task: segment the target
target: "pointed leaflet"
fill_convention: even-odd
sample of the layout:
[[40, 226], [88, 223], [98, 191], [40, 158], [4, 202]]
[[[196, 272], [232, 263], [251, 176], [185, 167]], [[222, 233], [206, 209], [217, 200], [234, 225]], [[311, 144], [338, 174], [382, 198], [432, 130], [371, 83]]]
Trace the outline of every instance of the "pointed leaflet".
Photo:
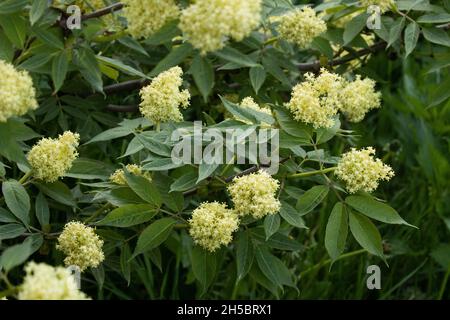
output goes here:
[[346, 240], [348, 232], [348, 214], [344, 206], [341, 202], [335, 203], [335, 205], [331, 213], [326, 227], [325, 240], [325, 246], [332, 260], [336, 260], [340, 256], [344, 250]]
[[237, 276], [237, 282], [244, 278], [251, 268], [254, 258], [254, 251], [252, 242], [250, 236], [249, 231], [243, 231], [240, 235], [237, 241], [236, 246], [236, 254]]
[[11, 212], [27, 226], [30, 221], [29, 213], [31, 205], [30, 202], [30, 198], [25, 189], [18, 181], [14, 180], [4, 181], [2, 185], [2, 190], [5, 201], [7, 205]]
[[316, 206], [322, 202], [327, 195], [329, 190], [328, 186], [320, 185], [319, 186], [315, 186], [310, 189], [303, 194], [298, 200], [296, 206], [297, 209], [302, 216], [312, 211]]
[[351, 211], [349, 215], [350, 229], [353, 235], [359, 244], [370, 253], [378, 256], [384, 258], [383, 254], [382, 243], [382, 239], [380, 234], [375, 225], [365, 216], [355, 212]]
[[171, 218], [163, 218], [154, 222], [145, 229], [141, 234], [138, 239], [134, 254], [133, 256], [137, 256], [137, 255], [149, 250], [156, 248], [166, 240], [170, 234], [176, 221]]

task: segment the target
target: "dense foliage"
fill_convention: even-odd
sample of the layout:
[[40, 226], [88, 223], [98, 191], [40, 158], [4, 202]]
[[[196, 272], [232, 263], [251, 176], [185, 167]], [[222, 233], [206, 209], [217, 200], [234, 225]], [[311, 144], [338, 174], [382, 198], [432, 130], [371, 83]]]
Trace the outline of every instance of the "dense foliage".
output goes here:
[[[0, 201], [0, 299], [122, 299], [201, 298], [214, 299], [319, 298], [442, 299], [450, 296], [447, 284], [450, 273], [449, 150], [450, 89], [450, 1], [406, 0], [336, 0], [311, 2], [282, 0], [167, 0], [86, 1], [0, 0], [0, 174], [2, 194]], [[213, 139], [206, 132], [231, 132], [241, 132], [233, 137], [235, 144], [248, 148], [255, 134], [277, 132], [268, 149], [280, 156], [269, 163], [250, 151], [237, 163], [236, 155], [222, 163], [173, 161], [173, 151], [181, 138], [194, 141], [200, 135], [200, 153]], [[367, 266], [380, 266], [382, 290], [366, 289]], [[81, 292], [68, 272], [63, 266], [76, 266], [81, 273]], [[81, 12], [80, 28], [72, 28], [77, 11], [66, 8], [74, 3]], [[268, 170], [279, 162], [279, 170]]]

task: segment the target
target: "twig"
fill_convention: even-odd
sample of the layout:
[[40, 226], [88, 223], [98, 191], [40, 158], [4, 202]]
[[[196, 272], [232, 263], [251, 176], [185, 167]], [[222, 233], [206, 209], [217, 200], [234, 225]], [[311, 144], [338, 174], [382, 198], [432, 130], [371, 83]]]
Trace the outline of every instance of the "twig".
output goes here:
[[106, 106], [106, 108], [108, 111], [117, 112], [137, 112], [139, 109], [137, 105], [118, 105], [110, 104]]
[[148, 79], [139, 79], [137, 80], [132, 80], [106, 86], [103, 89], [103, 90], [105, 94], [109, 94], [124, 91], [137, 89], [142, 87], [146, 85], [150, 82]]
[[[335, 66], [347, 63], [355, 59], [369, 54], [385, 48], [387, 44], [384, 42], [379, 42], [367, 48], [363, 49], [347, 55], [341, 58], [335, 59], [328, 62], [326, 66]], [[299, 70], [304, 72], [309, 71], [318, 72], [322, 66], [319, 60], [309, 63], [302, 63], [297, 65]]]
[[122, 9], [124, 6], [124, 4], [119, 2], [98, 10], [91, 13], [87, 14], [81, 16], [81, 20], [86, 20], [103, 16], [114, 12], [115, 11]]

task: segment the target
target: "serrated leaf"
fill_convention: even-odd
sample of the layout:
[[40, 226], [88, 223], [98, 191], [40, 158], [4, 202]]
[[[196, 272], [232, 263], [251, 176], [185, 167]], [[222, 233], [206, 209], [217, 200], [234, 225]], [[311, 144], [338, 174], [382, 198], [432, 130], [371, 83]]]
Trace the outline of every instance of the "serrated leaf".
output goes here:
[[31, 25], [32, 25], [41, 18], [48, 7], [48, 0], [33, 0], [32, 3], [29, 16]]
[[156, 215], [157, 211], [153, 206], [146, 204], [130, 204], [115, 209], [108, 213], [107, 216], [100, 221], [95, 224], [102, 226], [125, 227], [129, 227], [143, 223], [149, 221]]
[[348, 214], [344, 206], [341, 202], [337, 202], [334, 206], [327, 223], [325, 235], [325, 246], [330, 256], [333, 261], [337, 259], [341, 255], [344, 250], [348, 232]]
[[154, 69], [151, 71], [150, 76], [155, 76], [164, 71], [179, 64], [185, 60], [193, 51], [193, 47], [187, 42], [172, 49], [172, 51], [156, 65]]
[[42, 192], [39, 192], [38, 196], [36, 198], [35, 203], [35, 207], [36, 217], [40, 223], [41, 227], [43, 227], [49, 224], [50, 217], [50, 213], [48, 204], [46, 199]]
[[26, 232], [26, 228], [22, 225], [17, 223], [12, 223], [10, 224], [0, 225], [0, 241], [8, 239], [12, 239], [17, 237], [21, 235]]
[[402, 219], [395, 209], [386, 204], [375, 200], [369, 197], [361, 196], [350, 196], [345, 199], [345, 203], [349, 205], [356, 210], [371, 218], [385, 223], [394, 224], [402, 224], [412, 226]]
[[145, 229], [144, 230], [139, 237], [137, 243], [133, 256], [136, 256], [144, 252], [148, 251], [157, 247], [165, 241], [168, 237], [172, 231], [173, 227], [176, 222], [173, 218], [163, 218], [154, 222]]
[[250, 270], [253, 263], [254, 257], [254, 251], [251, 239], [248, 231], [243, 231], [240, 235], [236, 243], [236, 254], [237, 276], [237, 282], [244, 278]]
[[259, 66], [250, 56], [246, 55], [235, 49], [231, 47], [228, 46], [219, 51], [214, 52], [215, 55], [224, 60], [235, 63], [239, 66], [244, 67], [252, 67]]
[[416, 22], [412, 22], [408, 24], [408, 25], [405, 29], [404, 37], [405, 47], [405, 57], [406, 57], [413, 51], [417, 44], [419, 38], [420, 30], [419, 26]]
[[195, 83], [203, 97], [204, 102], [206, 103], [213, 87], [214, 87], [214, 71], [213, 67], [211, 63], [207, 58], [202, 56], [199, 54], [195, 56], [190, 69], [190, 72], [193, 76]]
[[448, 34], [444, 30], [433, 28], [427, 28], [423, 27], [422, 30], [425, 39], [433, 43], [445, 46], [450, 47], [450, 38]]
[[378, 256], [383, 258], [382, 238], [378, 230], [374, 224], [368, 218], [361, 214], [351, 211], [349, 214], [349, 221], [350, 229], [353, 235], [359, 244], [370, 253]]
[[192, 249], [191, 258], [192, 270], [196, 279], [199, 281], [202, 286], [202, 293], [206, 292], [207, 288], [211, 285], [212, 281], [213, 281], [217, 271], [217, 264], [215, 255], [205, 250], [198, 246], [196, 246]]
[[302, 216], [296, 209], [291, 206], [286, 202], [282, 202], [282, 204], [280, 210], [280, 214], [286, 222], [287, 222], [291, 225], [300, 228], [307, 228], [302, 218]]
[[24, 242], [20, 244], [14, 245], [4, 250], [0, 258], [0, 271], [2, 268], [7, 272], [13, 268], [20, 265], [25, 262], [32, 253], [32, 238], [28, 237]]
[[345, 45], [349, 43], [362, 31], [366, 24], [367, 20], [369, 16], [367, 13], [363, 13], [355, 17], [349, 22], [345, 25], [345, 28], [343, 36], [344, 44]]
[[278, 214], [270, 214], [265, 217], [264, 222], [264, 228], [265, 232], [266, 240], [270, 238], [271, 236], [277, 232], [280, 226], [280, 218]]
[[15, 180], [11, 180], [3, 182], [2, 186], [2, 190], [5, 201], [8, 207], [13, 214], [21, 221], [27, 226], [30, 222], [30, 218], [29, 213], [31, 205], [30, 202], [30, 198], [27, 192], [23, 186], [19, 182]]
[[315, 186], [310, 189], [303, 194], [298, 200], [296, 205], [296, 209], [298, 210], [300, 215], [304, 215], [310, 212], [318, 205], [322, 202], [327, 195], [329, 190], [329, 186], [319, 185], [320, 186]]
[[185, 191], [190, 189], [194, 187], [196, 184], [198, 177], [197, 173], [195, 172], [190, 172], [192, 173], [185, 174], [173, 182], [170, 187], [170, 192], [177, 191]]
[[53, 59], [52, 66], [52, 78], [54, 85], [54, 92], [58, 92], [65, 80], [68, 69], [69, 62], [68, 59], [66, 51], [62, 51], [56, 55]]
[[159, 207], [162, 203], [162, 199], [159, 191], [153, 183], [144, 177], [135, 175], [125, 171], [125, 177], [128, 185], [140, 198], [149, 203], [154, 205], [155, 207]]
[[257, 95], [259, 91], [259, 90], [264, 83], [266, 79], [266, 72], [262, 66], [257, 66], [249, 69], [249, 73], [250, 81], [254, 90]]

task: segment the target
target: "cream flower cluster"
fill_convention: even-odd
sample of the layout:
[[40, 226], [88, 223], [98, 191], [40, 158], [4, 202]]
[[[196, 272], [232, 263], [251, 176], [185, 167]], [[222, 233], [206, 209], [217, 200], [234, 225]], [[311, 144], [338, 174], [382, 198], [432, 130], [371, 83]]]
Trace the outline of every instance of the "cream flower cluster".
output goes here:
[[232, 210], [228, 209], [224, 203], [212, 202], [204, 202], [192, 212], [192, 216], [189, 222], [190, 227], [189, 232], [195, 243], [207, 250], [213, 252], [218, 249], [221, 245], [228, 245], [232, 240], [232, 234], [238, 229], [239, 223], [239, 218]]
[[[252, 97], [246, 97], [240, 102], [239, 106], [245, 108], [253, 109], [253, 110], [271, 115], [272, 113], [270, 109], [270, 108], [265, 107], [261, 107], [256, 103]], [[251, 124], [251, 122], [244, 119], [240, 119], [239, 117], [235, 117], [236, 119], [245, 123]], [[268, 124], [263, 123], [262, 125], [268, 126]]]
[[36, 95], [32, 80], [27, 71], [17, 71], [12, 64], [11, 64], [0, 59], [0, 122], [6, 122], [8, 118], [15, 116], [19, 116], [23, 115], [29, 111], [37, 108], [38, 104], [36, 100]]
[[230, 37], [237, 41], [240, 41], [250, 34], [252, 30], [256, 28], [260, 22], [261, 6], [261, 0], [197, 0], [182, 12], [179, 26], [185, 36], [195, 48], [199, 49], [203, 54], [221, 49], [225, 46], [226, 39]]
[[27, 156], [28, 161], [32, 168], [34, 177], [49, 182], [54, 182], [60, 177], [64, 176], [67, 171], [71, 168], [74, 160], [78, 157], [77, 149], [79, 142], [79, 134], [66, 131], [56, 139], [46, 138], [41, 139], [30, 151]]
[[68, 269], [61, 267], [53, 267], [43, 263], [29, 262], [24, 269], [26, 273], [23, 284], [19, 287], [18, 298], [20, 300], [90, 300], [83, 292], [81, 292], [78, 288], [75, 280]]
[[183, 120], [183, 117], [179, 109], [179, 105], [186, 109], [189, 105], [190, 94], [187, 89], [180, 91], [179, 87], [182, 85], [182, 69], [177, 66], [159, 74], [150, 84], [141, 89], [140, 94], [142, 102], [140, 104], [140, 111], [144, 116], [155, 123], [171, 121], [178, 122]]
[[102, 250], [103, 242], [95, 232], [93, 228], [87, 226], [80, 222], [73, 221], [66, 224], [62, 233], [58, 238], [58, 243], [56, 247], [57, 249], [62, 251], [67, 257], [63, 260], [67, 266], [74, 265], [79, 267], [82, 272], [89, 267], [97, 267], [104, 259], [104, 254]]
[[337, 177], [345, 182], [347, 191], [350, 193], [355, 193], [359, 191], [372, 192], [378, 187], [380, 180], [389, 180], [394, 176], [394, 172], [391, 167], [385, 164], [380, 159], [374, 158], [375, 150], [371, 147], [360, 150], [353, 148], [348, 152], [343, 154], [341, 159], [338, 164], [335, 174]]
[[[127, 164], [126, 167], [127, 171], [134, 175], [138, 176], [142, 176], [150, 181], [152, 180], [151, 176], [149, 172], [143, 172], [142, 167], [139, 166], [134, 164]], [[121, 185], [126, 185], [127, 183], [125, 176], [124, 170], [122, 169], [117, 169], [109, 178], [111, 182]]]
[[239, 216], [250, 215], [257, 220], [269, 214], [274, 214], [278, 212], [281, 206], [280, 202], [276, 197], [276, 192], [279, 187], [279, 182], [271, 177], [267, 172], [261, 170], [261, 171], [240, 177], [234, 178], [232, 184], [227, 188], [234, 206], [234, 209]]
[[339, 93], [342, 89], [344, 85], [344, 81], [339, 75], [328, 72], [326, 69], [321, 69], [321, 73], [316, 77], [311, 73], [305, 74], [305, 81], [296, 85], [292, 90], [291, 99], [286, 105], [293, 115], [295, 120], [311, 124], [316, 128], [327, 127], [331, 127], [334, 123], [333, 117], [337, 112], [341, 104]]
[[340, 93], [340, 97], [342, 102], [340, 109], [347, 117], [350, 122], [359, 122], [364, 119], [367, 112], [376, 108], [380, 108], [381, 104], [380, 100], [381, 98], [381, 94], [375, 91], [375, 83], [372, 79], [366, 78], [362, 81], [360, 75], [357, 75], [355, 80], [347, 84]]
[[306, 49], [309, 47], [314, 38], [325, 32], [327, 29], [326, 23], [322, 19], [318, 17], [313, 9], [309, 7], [303, 7], [302, 9], [298, 9], [283, 16], [277, 29], [280, 37], [299, 46], [299, 48]]
[[367, 7], [371, 5], [375, 5], [380, 7], [380, 12], [383, 13], [384, 13], [391, 10], [395, 5], [395, 4], [394, 0], [360, 0], [360, 2], [363, 6]]
[[124, 0], [122, 1], [125, 5], [124, 10], [124, 16], [127, 20], [128, 24], [127, 30], [131, 36], [138, 39], [150, 37], [152, 35], [167, 23], [178, 18], [180, 13], [180, 9], [177, 5], [174, 0]]

